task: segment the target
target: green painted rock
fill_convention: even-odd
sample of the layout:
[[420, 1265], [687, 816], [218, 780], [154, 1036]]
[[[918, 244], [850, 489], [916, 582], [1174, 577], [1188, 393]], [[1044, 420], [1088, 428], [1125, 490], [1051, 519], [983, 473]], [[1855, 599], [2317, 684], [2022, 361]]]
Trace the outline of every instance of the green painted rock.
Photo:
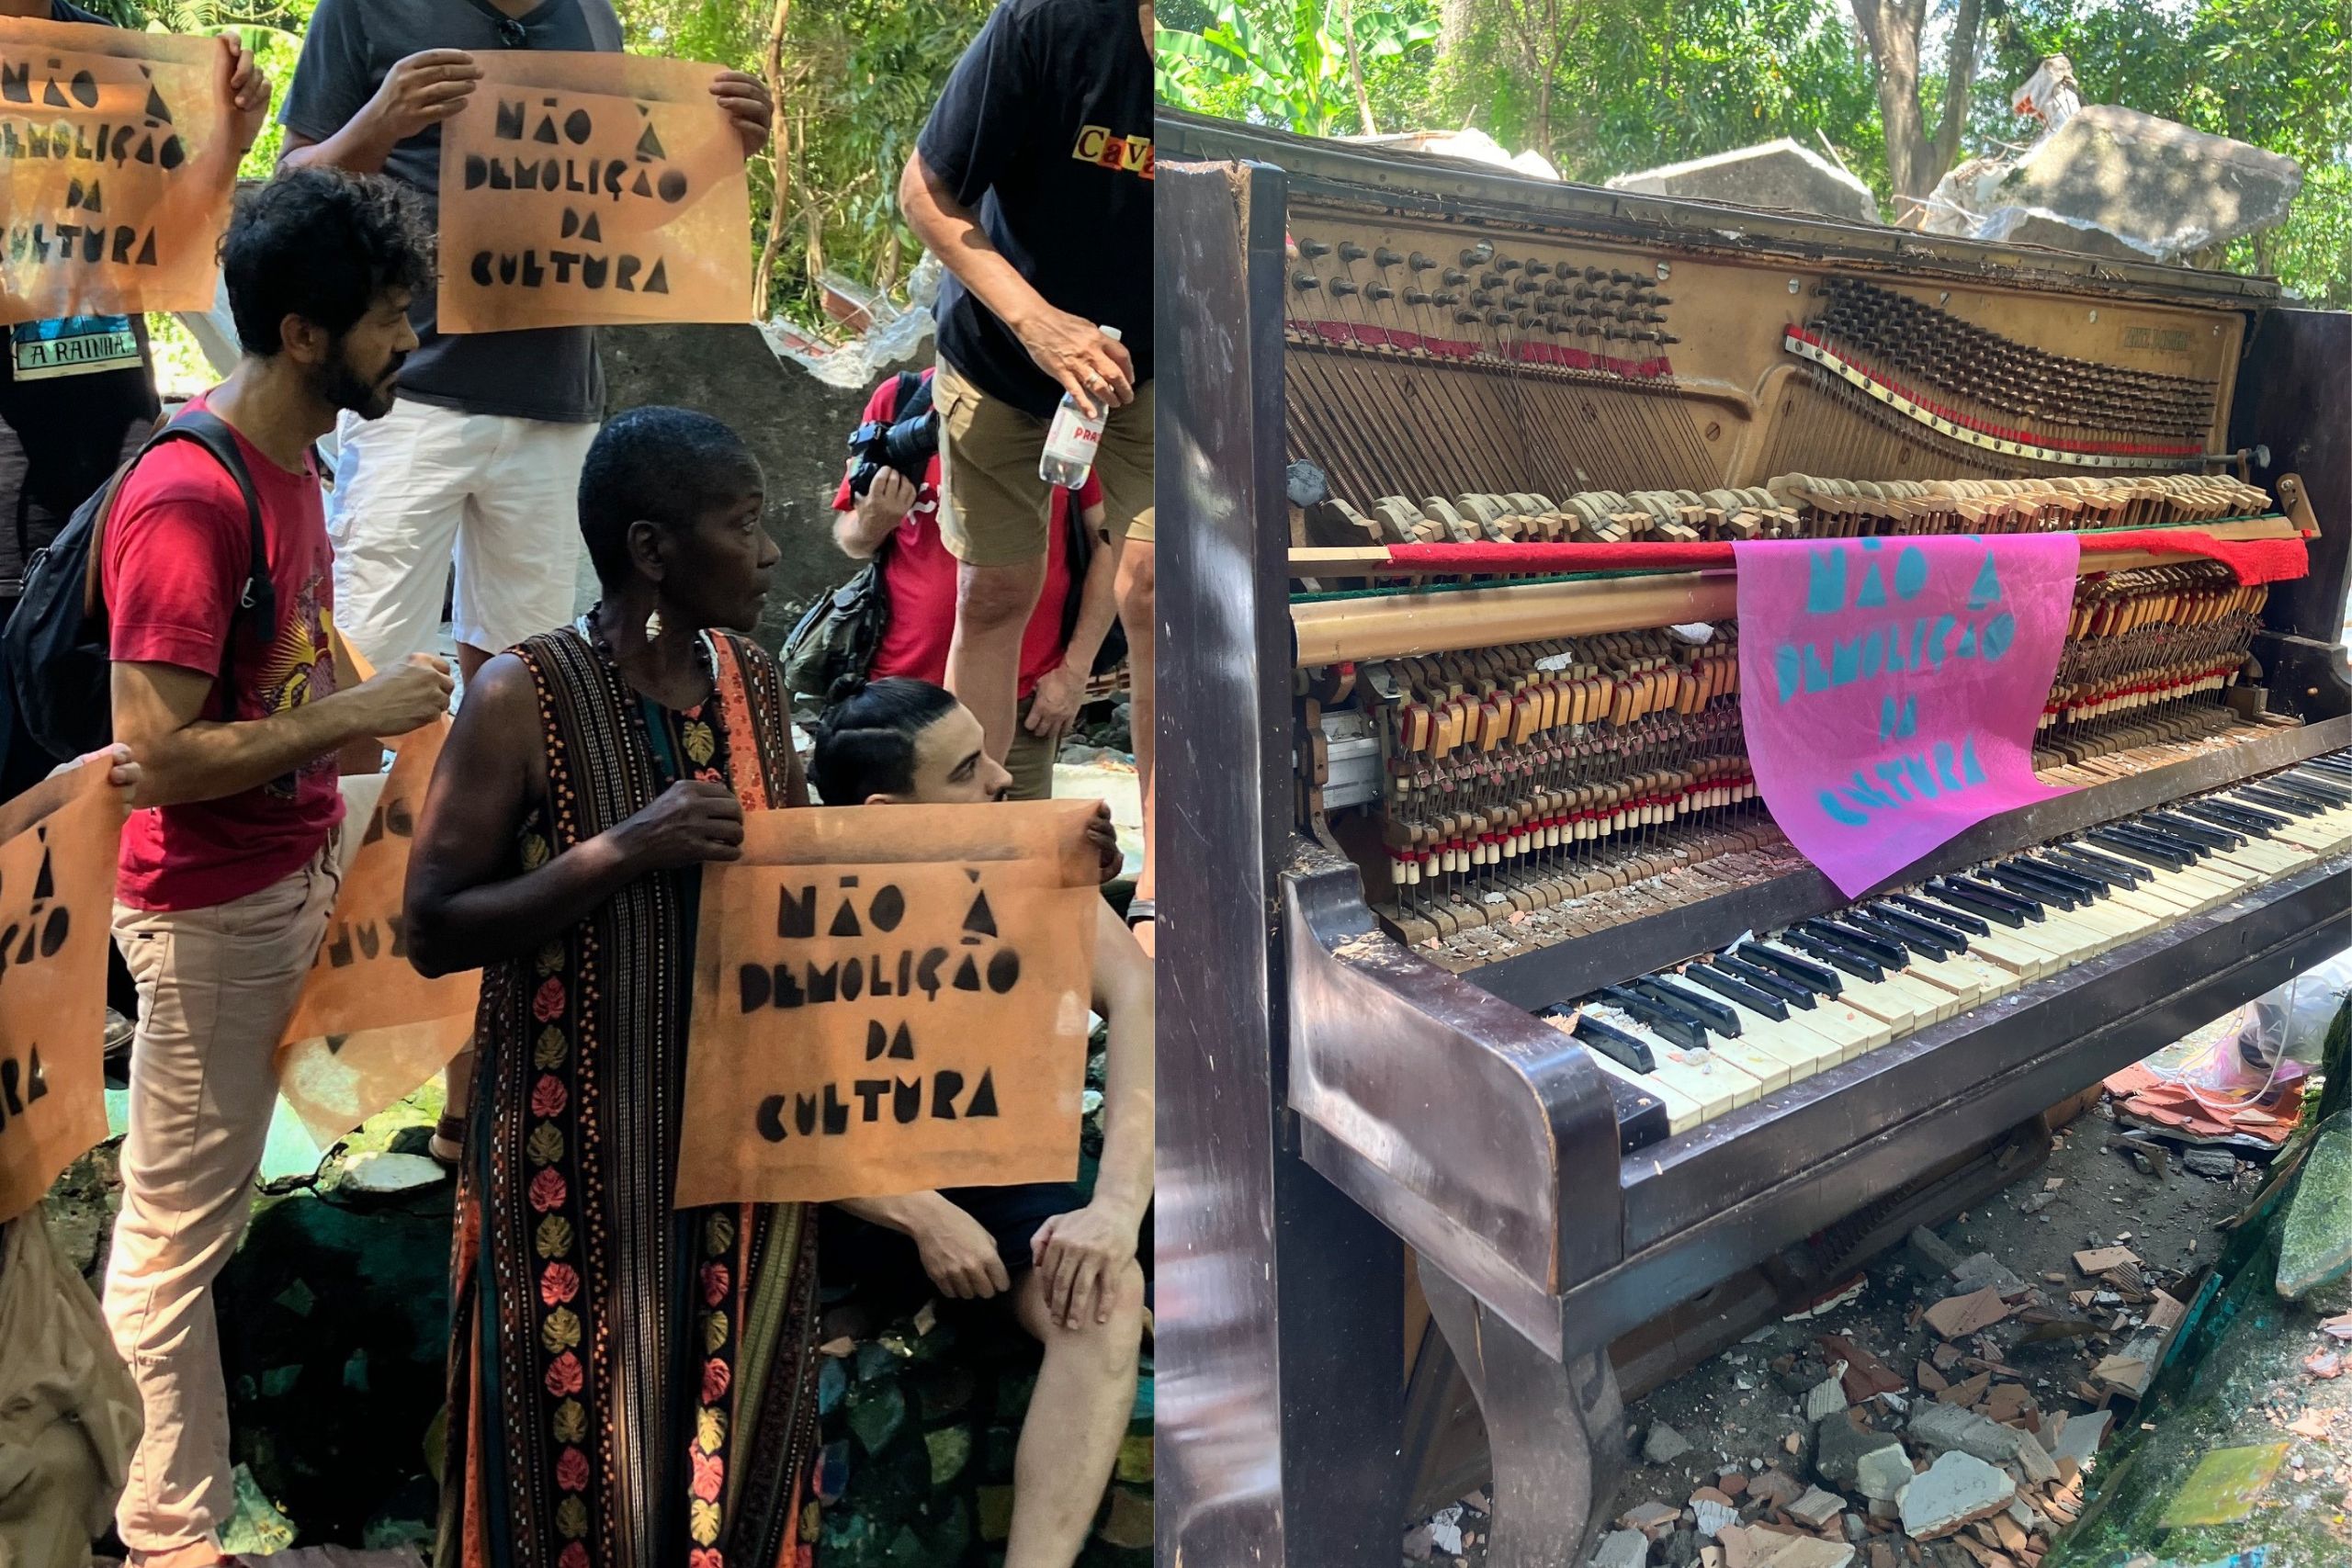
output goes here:
[[1123, 1441], [1114, 1472], [1118, 1480], [1149, 1486], [1153, 1479], [1154, 1468], [1154, 1438], [1149, 1435], [1131, 1435]]
[[969, 1428], [960, 1424], [928, 1432], [924, 1438], [930, 1459], [932, 1485], [935, 1489], [946, 1488], [962, 1474], [970, 1459], [972, 1441]]
[[2292, 1300], [2352, 1272], [2352, 1121], [2338, 1113], [2320, 1129], [2297, 1184], [2283, 1229], [2276, 1282], [2278, 1295]]
[[262, 1491], [247, 1466], [240, 1464], [233, 1471], [235, 1503], [232, 1514], [220, 1530], [220, 1549], [227, 1552], [267, 1556], [286, 1550], [292, 1545], [298, 1535], [294, 1525]]
[[868, 1454], [878, 1454], [897, 1434], [905, 1420], [906, 1409], [903, 1396], [894, 1381], [860, 1386], [850, 1397], [848, 1425]]
[[848, 1376], [840, 1358], [827, 1357], [822, 1359], [819, 1377], [819, 1406], [820, 1416], [831, 1416], [841, 1404], [847, 1390]]
[[1003, 1542], [1008, 1537], [1013, 1505], [1013, 1488], [1009, 1485], [983, 1485], [977, 1492], [980, 1533], [983, 1540], [993, 1543]]

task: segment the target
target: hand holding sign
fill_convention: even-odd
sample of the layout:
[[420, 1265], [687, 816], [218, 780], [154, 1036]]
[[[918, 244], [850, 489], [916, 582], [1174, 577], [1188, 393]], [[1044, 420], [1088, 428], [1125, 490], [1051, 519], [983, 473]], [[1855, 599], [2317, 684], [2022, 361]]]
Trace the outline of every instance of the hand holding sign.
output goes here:
[[606, 54], [514, 51], [474, 57], [481, 84], [447, 120], [443, 139], [439, 328], [446, 333], [658, 321], [741, 321], [750, 318], [752, 255], [744, 149], [772, 112], [755, 82], [688, 62]]
[[395, 63], [363, 112], [376, 135], [388, 148], [448, 118], [465, 107], [483, 73], [470, 54], [459, 50], [430, 50], [409, 55]]
[[215, 254], [241, 151], [236, 116], [254, 114], [254, 93], [267, 90], [237, 45], [111, 28], [0, 17], [0, 324], [210, 308], [215, 297]]
[[265, 124], [272, 88], [241, 38], [232, 32], [220, 35], [228, 64], [223, 94], [232, 109], [232, 141], [240, 159], [252, 148]]
[[735, 125], [742, 141], [744, 158], [749, 159], [765, 148], [772, 133], [774, 103], [764, 85], [756, 78], [741, 72], [724, 72], [710, 84], [710, 93]]
[[950, 807], [899, 806], [757, 812], [746, 818], [741, 862], [704, 872], [676, 1203], [822, 1201], [1073, 1178], [1099, 907], [1098, 862], [1084, 828], [1094, 804], [1080, 801]]

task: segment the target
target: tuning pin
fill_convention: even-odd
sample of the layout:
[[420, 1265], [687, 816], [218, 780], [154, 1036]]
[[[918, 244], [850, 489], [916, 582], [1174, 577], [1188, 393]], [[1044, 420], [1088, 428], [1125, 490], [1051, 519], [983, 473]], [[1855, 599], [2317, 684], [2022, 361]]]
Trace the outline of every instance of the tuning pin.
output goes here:
[[1316, 290], [1321, 288], [1321, 281], [1312, 273], [1302, 272], [1294, 276], [1293, 286], [1297, 291], [1304, 292]]
[[1330, 246], [1323, 242], [1303, 237], [1296, 242], [1296, 249], [1301, 256], [1310, 259], [1318, 258], [1330, 253]]
[[1588, 266], [1583, 269], [1582, 276], [1585, 281], [1589, 284], [1598, 284], [1607, 280], [1611, 276], [1607, 271], [1596, 266]]
[[1657, 334], [1657, 340], [1662, 346], [1676, 344], [1681, 341], [1677, 335], [1661, 332]]
[[1351, 241], [1342, 241], [1338, 247], [1338, 255], [1343, 263], [1352, 263], [1367, 256], [1369, 253], [1365, 248]]
[[1413, 288], [1408, 288], [1403, 291], [1402, 299], [1407, 305], [1419, 307], [1432, 303], [1434, 298], [1426, 291]]
[[1405, 259], [1400, 254], [1385, 246], [1375, 248], [1373, 258], [1376, 266], [1385, 269], [1395, 266]]
[[1455, 268], [1445, 268], [1441, 275], [1442, 282], [1450, 287], [1459, 287], [1466, 285], [1469, 281], [1468, 272]]
[[1609, 275], [1610, 280], [1616, 284], [1634, 284], [1644, 281], [1634, 275], [1612, 270]]
[[1524, 264], [1526, 271], [1532, 276], [1550, 276], [1554, 270], [1552, 265], [1539, 259], [1531, 259]]
[[1507, 273], [1519, 269], [1523, 264], [1520, 259], [1505, 257], [1494, 263], [1498, 270]]
[[1439, 265], [1434, 260], [1423, 253], [1417, 251], [1411, 254], [1407, 263], [1409, 269], [1417, 273], [1428, 271]]
[[1460, 252], [1460, 260], [1464, 266], [1483, 266], [1492, 259], [1495, 254], [1493, 245], [1489, 243], [1480, 242]]
[[1464, 310], [1456, 312], [1453, 318], [1457, 323], [1467, 324], [1477, 324], [1483, 320], [1480, 312], [1475, 310]]
[[1473, 306], [1488, 307], [1494, 303], [1494, 299], [1491, 293], [1481, 290], [1470, 292], [1469, 300]]
[[1488, 324], [1499, 327], [1510, 324], [1513, 319], [1510, 313], [1502, 310], [1489, 310], [1486, 319]]
[[1449, 290], [1437, 292], [1430, 296], [1430, 302], [1440, 307], [1451, 308], [1460, 302], [1460, 294]]
[[1512, 291], [1516, 294], [1524, 295], [1537, 292], [1541, 287], [1532, 277], [1521, 276], [1512, 281]]
[[1345, 297], [1353, 295], [1359, 292], [1358, 286], [1352, 281], [1344, 277], [1335, 277], [1329, 286], [1329, 292], [1335, 297]]
[[1494, 289], [1501, 288], [1506, 280], [1505, 276], [1498, 272], [1489, 271], [1481, 275], [1479, 278], [1480, 286], [1485, 288]]
[[1366, 286], [1363, 290], [1364, 297], [1369, 300], [1377, 301], [1384, 301], [1395, 297], [1396, 291], [1385, 284], [1373, 283]]
[[1568, 286], [1555, 279], [1543, 286], [1543, 293], [1547, 298], [1560, 298], [1568, 294]]
[[1672, 301], [1670, 298], [1662, 294], [1653, 294], [1650, 301], [1654, 306], [1661, 308], [1670, 305]]

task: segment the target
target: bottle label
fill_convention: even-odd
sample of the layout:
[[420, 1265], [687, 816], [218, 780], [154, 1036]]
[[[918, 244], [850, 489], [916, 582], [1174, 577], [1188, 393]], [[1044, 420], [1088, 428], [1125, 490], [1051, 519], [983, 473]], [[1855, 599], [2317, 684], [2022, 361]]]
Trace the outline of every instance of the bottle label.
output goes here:
[[1083, 467], [1091, 467], [1097, 450], [1102, 427], [1099, 422], [1090, 421], [1066, 407], [1058, 412], [1047, 435], [1044, 449], [1046, 457]]

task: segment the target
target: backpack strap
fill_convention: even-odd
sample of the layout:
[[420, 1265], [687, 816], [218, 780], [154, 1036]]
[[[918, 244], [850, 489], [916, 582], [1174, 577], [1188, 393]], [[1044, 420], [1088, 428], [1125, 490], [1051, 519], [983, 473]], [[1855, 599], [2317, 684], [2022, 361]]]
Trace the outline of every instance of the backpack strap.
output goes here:
[[102, 491], [92, 522], [92, 538], [85, 568], [83, 611], [85, 621], [95, 622], [101, 611], [103, 547], [106, 525], [122, 483], [142, 457], [156, 444], [173, 421], [169, 410], [158, 414], [139, 451], [117, 468]]
[[234, 637], [239, 615], [250, 615], [267, 635], [277, 627], [276, 587], [270, 575], [264, 520], [260, 502], [232, 430], [216, 415], [205, 410], [188, 410], [160, 423], [141, 450], [116, 474], [94, 520], [89, 583], [85, 583], [85, 613], [95, 613], [105, 527], [124, 479], [147, 454], [166, 442], [181, 439], [203, 446], [230, 475], [245, 504], [249, 529], [249, 565], [245, 581], [232, 613], [229, 636], [224, 640], [220, 682], [225, 713], [233, 716], [235, 700], [233, 689]]

